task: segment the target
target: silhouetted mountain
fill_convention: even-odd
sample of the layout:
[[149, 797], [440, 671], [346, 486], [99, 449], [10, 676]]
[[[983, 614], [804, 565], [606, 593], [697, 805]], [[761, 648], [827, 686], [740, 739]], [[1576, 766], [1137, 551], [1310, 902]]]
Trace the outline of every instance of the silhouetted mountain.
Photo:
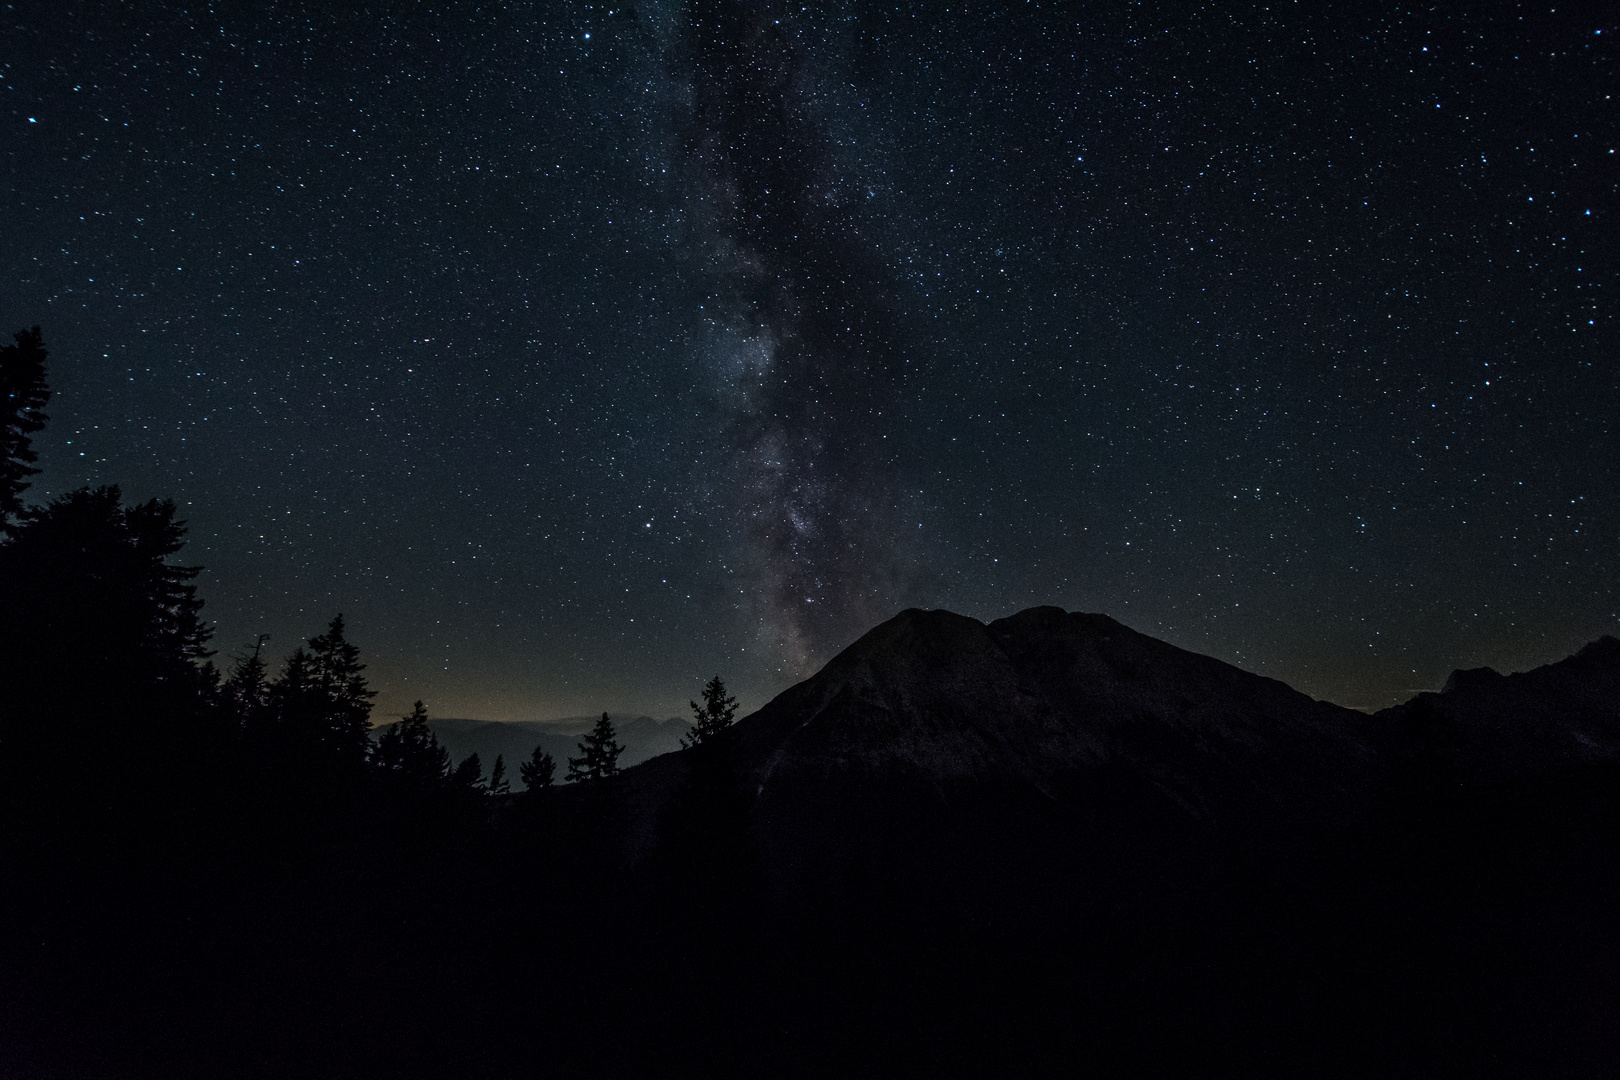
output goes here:
[[[945, 812], [958, 795], [994, 787], [1007, 799], [1051, 807], [1094, 798], [1087, 787], [1124, 785], [1190, 824], [1232, 832], [1238, 845], [1354, 820], [1366, 810], [1403, 750], [1401, 730], [1413, 714], [1429, 710], [1454, 729], [1458, 759], [1483, 774], [1522, 775], [1546, 766], [1620, 761], [1620, 641], [1605, 636], [1564, 661], [1506, 677], [1486, 668], [1454, 672], [1442, 690], [1371, 716], [1310, 698], [1281, 683], [1140, 634], [1103, 615], [1039, 607], [987, 624], [945, 611], [908, 610], [866, 634], [810, 678], [784, 692], [736, 726], [757, 832], [767, 847], [860, 849], [884, 827], [897, 791], [908, 789]], [[631, 786], [655, 801], [681, 771], [680, 758], [635, 769]]]
[[[1607, 850], [1620, 838], [1620, 645], [1605, 638], [1566, 661], [1517, 676], [1461, 672], [1444, 691], [1374, 717], [1311, 699], [1282, 684], [1144, 636], [1106, 617], [1038, 607], [988, 624], [944, 611], [908, 611], [872, 630], [817, 672], [736, 725], [736, 767], [747, 795], [750, 853], [781, 940], [801, 942], [771, 987], [779, 1010], [842, 1036], [871, 1056], [898, 1045], [896, 1064], [930, 1051], [942, 1069], [1037, 1069], [1062, 1059], [1145, 1075], [1254, 1075], [1306, 1060], [1341, 1076], [1421, 1061], [1428, 1075], [1512, 1075], [1531, 1060], [1601, 1058], [1614, 1008], [1583, 1005], [1620, 989], [1606, 964], [1620, 960], [1620, 940], [1604, 920], [1620, 881]], [[629, 863], [656, 868], [699, 778], [686, 751], [645, 763], [623, 776]], [[1536, 1025], [1487, 1022], [1504, 1011], [1535, 1010]], [[831, 1055], [821, 1064], [835, 1070], [862, 1058]], [[976, 1041], [979, 1022], [999, 1026], [989, 1043]]]
[[[1240, 848], [1287, 842], [1302, 829], [1348, 820], [1365, 808], [1378, 771], [1366, 715], [1306, 697], [1280, 683], [1142, 635], [1105, 616], [1037, 608], [988, 624], [944, 611], [907, 611], [869, 632], [809, 679], [788, 690], [737, 726], [757, 837], [790, 894], [812, 889], [820, 859], [882, 861], [881, 848], [909, 860], [932, 847], [957, 866], [968, 835], [981, 837], [987, 856], [1004, 849], [1002, 834], [1055, 827], [1096, 834], [1104, 817], [1224, 834]], [[632, 786], [655, 800], [682, 767], [675, 758], [632, 772]], [[1087, 849], [1071, 835], [1061, 845], [1071, 855]]]

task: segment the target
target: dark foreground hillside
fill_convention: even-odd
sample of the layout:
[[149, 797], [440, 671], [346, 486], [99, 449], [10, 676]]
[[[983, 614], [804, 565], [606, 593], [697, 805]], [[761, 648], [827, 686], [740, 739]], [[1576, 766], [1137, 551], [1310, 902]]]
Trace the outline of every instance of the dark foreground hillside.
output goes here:
[[0, 1067], [7, 1076], [816, 1076], [831, 1075], [1364, 1076], [1612, 1076], [1620, 1059], [1620, 641], [1601, 639], [1570, 660], [1519, 676], [1459, 672], [1445, 690], [1370, 718], [1136, 633], [1105, 617], [1038, 608], [987, 625], [945, 612], [903, 612], [710, 745], [648, 761], [614, 778], [506, 797], [419, 784], [336, 755], [223, 726], [163, 684], [118, 702], [77, 695], [73, 712], [14, 672], [6, 685]]

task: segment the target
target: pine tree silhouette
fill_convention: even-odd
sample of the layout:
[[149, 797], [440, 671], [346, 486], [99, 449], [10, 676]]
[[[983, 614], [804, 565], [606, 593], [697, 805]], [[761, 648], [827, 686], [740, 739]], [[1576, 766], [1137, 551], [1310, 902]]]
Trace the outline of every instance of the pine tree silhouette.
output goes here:
[[341, 613], [330, 622], [327, 631], [294, 650], [285, 663], [282, 674], [270, 688], [272, 726], [286, 744], [328, 759], [356, 767], [363, 764], [371, 747], [369, 721], [373, 692], [367, 687], [358, 648], [346, 640]]
[[484, 790], [484, 781], [481, 761], [478, 753], [474, 752], [457, 765], [450, 779], [451, 786], [459, 790], [480, 792]]
[[440, 745], [428, 722], [428, 715], [422, 702], [417, 700], [412, 712], [384, 729], [379, 736], [371, 759], [379, 767], [420, 785], [429, 786], [440, 784], [448, 778], [451, 772], [449, 751]]
[[505, 795], [510, 794], [510, 781], [506, 776], [503, 756], [498, 754], [493, 765], [488, 782], [488, 789], [491, 795]]
[[209, 680], [200, 665], [210, 632], [200, 619], [201, 602], [191, 581], [200, 570], [166, 561], [184, 545], [184, 524], [175, 520], [173, 503], [157, 500], [126, 507], [116, 486], [73, 491], [46, 506], [27, 509], [8, 543], [0, 545], [0, 652], [0, 690], [16, 705], [20, 697], [93, 711], [151, 693], [194, 698]]
[[532, 754], [530, 761], [520, 764], [520, 777], [528, 791], [533, 792], [554, 786], [556, 765], [551, 755], [540, 746], [536, 746]]
[[321, 738], [323, 742], [346, 759], [363, 761], [369, 742], [370, 699], [374, 696], [361, 673], [366, 665], [359, 663], [359, 649], [345, 639], [343, 616], [339, 614], [332, 619], [327, 632], [310, 640], [309, 647], [311, 681], [325, 700], [326, 710]]
[[238, 728], [245, 729], [258, 723], [269, 704], [268, 668], [262, 657], [262, 647], [269, 639], [269, 634], [258, 634], [250, 652], [237, 656], [231, 673], [222, 686], [224, 704]]
[[44, 361], [48, 354], [43, 346], [40, 327], [14, 333], [15, 344], [0, 347], [0, 535], [14, 533], [16, 520], [23, 512], [22, 493], [29, 485], [27, 478], [39, 471], [31, 466], [38, 456], [32, 449], [30, 436], [42, 429], [48, 417], [42, 412], [50, 397], [45, 375]]
[[314, 681], [310, 654], [304, 646], [298, 646], [284, 660], [281, 672], [270, 685], [268, 692], [270, 707], [264, 714], [262, 727], [256, 731], [250, 726], [250, 734], [273, 741], [279, 749], [303, 756], [316, 754], [321, 746], [321, 730], [324, 714], [323, 701]]
[[684, 748], [695, 748], [718, 739], [728, 730], [734, 719], [737, 709], [737, 703], [734, 697], [729, 696], [720, 677], [716, 675], [702, 690], [703, 704], [688, 702], [694, 715], [693, 730], [681, 740]]
[[617, 760], [625, 748], [616, 742], [615, 730], [606, 712], [578, 745], [582, 756], [569, 758], [566, 780], [570, 782], [600, 779], [617, 775], [619, 771]]

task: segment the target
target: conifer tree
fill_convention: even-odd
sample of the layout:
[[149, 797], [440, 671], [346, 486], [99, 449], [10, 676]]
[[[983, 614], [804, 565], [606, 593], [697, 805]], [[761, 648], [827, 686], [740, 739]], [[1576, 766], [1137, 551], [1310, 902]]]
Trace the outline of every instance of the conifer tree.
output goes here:
[[297, 646], [284, 662], [282, 672], [273, 686], [282, 695], [295, 694], [307, 694], [313, 691], [310, 656], [304, 646]]
[[520, 777], [528, 791], [533, 792], [554, 786], [556, 765], [553, 757], [538, 744], [534, 749], [530, 761], [520, 764]]
[[422, 702], [417, 700], [411, 713], [381, 731], [371, 759], [378, 767], [425, 786], [437, 785], [447, 779], [451, 773], [449, 752], [438, 741], [428, 722], [428, 715]]
[[572, 782], [607, 778], [619, 774], [617, 760], [625, 748], [616, 741], [614, 728], [609, 718], [606, 712], [578, 745], [581, 757], [569, 757], [566, 781]]
[[266, 712], [266, 721], [258, 733], [266, 736], [273, 732], [276, 740], [284, 745], [295, 746], [301, 751], [309, 751], [320, 744], [320, 730], [323, 710], [319, 692], [314, 682], [311, 657], [305, 647], [299, 646], [284, 660], [281, 672], [268, 689], [270, 707]]
[[321, 742], [346, 758], [362, 760], [369, 743], [369, 719], [372, 706], [370, 700], [374, 696], [361, 673], [366, 665], [359, 663], [359, 649], [345, 639], [343, 617], [339, 613], [330, 622], [327, 632], [309, 640], [310, 679], [323, 701], [323, 713], [320, 735]]
[[337, 615], [325, 631], [289, 655], [281, 675], [270, 688], [272, 726], [288, 744], [333, 761], [357, 767], [363, 764], [371, 747], [369, 719], [374, 693], [366, 685], [357, 647], [345, 640], [343, 616]]
[[191, 581], [199, 569], [172, 565], [166, 560], [184, 545], [185, 525], [174, 518], [174, 503], [158, 500], [126, 507], [116, 486], [72, 491], [46, 506], [27, 509], [0, 552], [0, 688], [12, 701], [40, 690], [60, 703], [111, 694], [103, 700], [145, 691], [191, 695], [203, 692], [206, 679], [198, 663], [209, 654], [205, 644], [211, 633], [199, 616], [202, 604]]
[[250, 653], [238, 655], [230, 675], [223, 684], [225, 704], [238, 726], [245, 728], [255, 723], [269, 703], [268, 669], [262, 657], [262, 647], [269, 638], [268, 634], [259, 634]]
[[510, 782], [506, 776], [503, 756], [498, 754], [492, 768], [488, 783], [488, 789], [491, 795], [506, 795], [510, 793]]
[[698, 747], [716, 740], [725, 733], [733, 722], [738, 707], [734, 697], [729, 696], [721, 679], [717, 674], [702, 690], [703, 704], [688, 702], [694, 715], [693, 730], [687, 735], [682, 737], [682, 745], [686, 748]]
[[0, 347], [0, 535], [15, 533], [15, 521], [23, 512], [22, 493], [29, 485], [28, 477], [38, 472], [32, 465], [38, 456], [31, 446], [31, 435], [42, 429], [47, 418], [42, 410], [51, 396], [46, 382], [44, 362], [48, 352], [43, 346], [40, 327], [14, 333], [14, 344]]
[[480, 792], [484, 790], [484, 784], [481, 761], [477, 753], [473, 752], [457, 766], [450, 779], [451, 786], [457, 789]]

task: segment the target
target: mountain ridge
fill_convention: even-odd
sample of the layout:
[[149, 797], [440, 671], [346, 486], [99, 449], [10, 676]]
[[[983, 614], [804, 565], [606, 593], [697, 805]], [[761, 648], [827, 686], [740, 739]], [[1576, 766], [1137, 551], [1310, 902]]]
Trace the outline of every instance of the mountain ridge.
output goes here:
[[1487, 667], [1453, 670], [1440, 691], [1420, 693], [1404, 703], [1380, 711], [1373, 716], [1386, 742], [1399, 754], [1419, 747], [1449, 755], [1462, 776], [1475, 781], [1492, 780], [1549, 768], [1620, 761], [1620, 639], [1604, 634], [1565, 658], [1521, 672], [1504, 674]]
[[[1021, 867], [1006, 872], [1033, 880], [1046, 850], [1072, 862], [1071, 885], [1094, 879], [1127, 836], [1139, 848], [1230, 850], [1247, 859], [1289, 860], [1364, 826], [1416, 759], [1428, 768], [1456, 742], [1475, 775], [1509, 775], [1578, 759], [1561, 745], [1575, 740], [1589, 761], [1620, 761], [1620, 705], [1620, 641], [1600, 639], [1569, 659], [1516, 675], [1459, 674], [1444, 693], [1417, 696], [1448, 723], [1475, 728], [1466, 738], [1438, 735], [1410, 718], [1413, 702], [1373, 715], [1311, 698], [1281, 682], [1141, 634], [1106, 616], [1038, 606], [988, 623], [942, 610], [907, 609], [868, 632], [808, 677], [735, 725], [738, 768], [762, 865], [782, 896], [810, 895], [856, 863], [874, 875], [900, 857], [912, 879], [968, 887], [944, 865], [953, 857], [1004, 867], [1008, 859], [995, 847], [1009, 835], [1030, 837]], [[623, 786], [633, 810], [626, 854], [634, 863], [658, 846], [659, 822], [690, 778], [690, 753], [658, 757], [628, 770]], [[1490, 686], [1546, 701], [1537, 719], [1487, 708]], [[1559, 711], [1574, 717], [1574, 727], [1548, 722]]]
[[[1287, 684], [1137, 632], [1108, 616], [1041, 605], [989, 623], [943, 610], [906, 609], [856, 640], [818, 671], [737, 722], [738, 736], [760, 795], [807, 728], [842, 710], [862, 713], [867, 726], [857, 737], [846, 716], [820, 748], [843, 766], [906, 762], [944, 776], [970, 777], [997, 760], [1001, 770], [1032, 776], [1059, 761], [1068, 765], [1102, 763], [1120, 750], [1109, 738], [1134, 718], [1154, 714], [1212, 741], [1257, 751], [1268, 741], [1297, 742], [1300, 735], [1324, 737], [1355, 757], [1369, 758], [1389, 735], [1388, 720], [1422, 703], [1446, 710], [1489, 711], [1485, 698], [1506, 693], [1515, 708], [1554, 700], [1582, 721], [1581, 743], [1597, 744], [1588, 727], [1602, 734], [1602, 752], [1620, 756], [1620, 639], [1604, 634], [1563, 660], [1507, 675], [1487, 667], [1454, 670], [1441, 690], [1421, 692], [1408, 701], [1370, 714], [1306, 695]], [[974, 716], [996, 708], [1015, 716], [1039, 752], [1036, 756], [977, 723]], [[894, 719], [905, 714], [919, 723], [897, 729]], [[899, 666], [919, 668], [909, 680]]]
[[[457, 763], [475, 752], [487, 773], [498, 755], [504, 758], [507, 776], [516, 783], [518, 763], [528, 761], [536, 746], [552, 756], [558, 767], [557, 779], [561, 781], [568, 757], [579, 755], [578, 738], [597, 718], [583, 724], [578, 717], [552, 721], [493, 721], [446, 717], [428, 719], [429, 727]], [[689, 721], [678, 717], [659, 719], [639, 714], [610, 714], [619, 743], [625, 748], [619, 762], [625, 769], [681, 748], [681, 738], [692, 729]], [[374, 738], [390, 724], [380, 724], [371, 729]]]

